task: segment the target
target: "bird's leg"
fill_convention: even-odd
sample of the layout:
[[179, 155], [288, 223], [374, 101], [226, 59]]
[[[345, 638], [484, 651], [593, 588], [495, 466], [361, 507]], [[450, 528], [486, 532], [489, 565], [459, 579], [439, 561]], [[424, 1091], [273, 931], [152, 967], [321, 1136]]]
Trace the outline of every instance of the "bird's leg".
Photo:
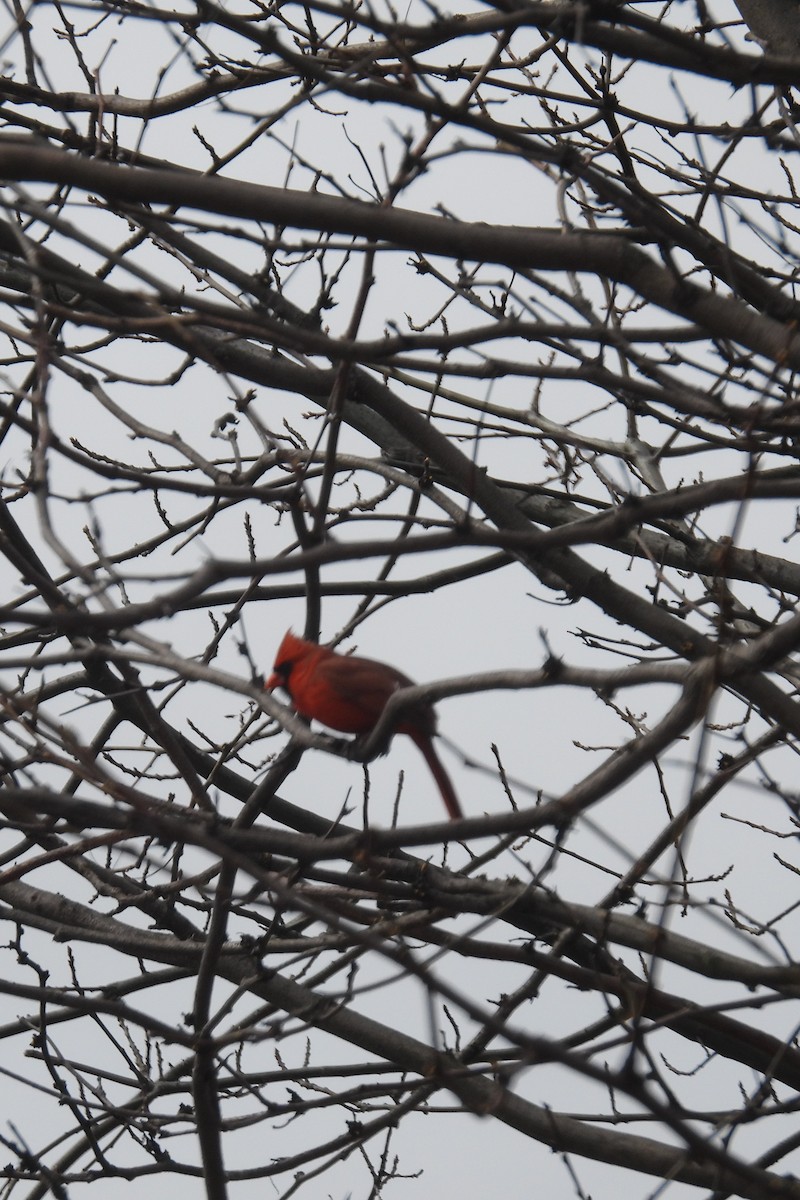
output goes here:
[[358, 735], [348, 744], [348, 750], [345, 756], [353, 761], [362, 762], [368, 762], [376, 758], [388, 754], [393, 731], [390, 726], [376, 743], [374, 739], [374, 731]]

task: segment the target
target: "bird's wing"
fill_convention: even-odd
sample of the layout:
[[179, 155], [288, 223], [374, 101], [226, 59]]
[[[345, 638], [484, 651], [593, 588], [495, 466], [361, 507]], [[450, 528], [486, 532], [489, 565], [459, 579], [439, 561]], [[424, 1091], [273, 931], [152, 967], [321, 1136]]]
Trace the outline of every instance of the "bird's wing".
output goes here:
[[317, 664], [317, 675], [323, 678], [340, 697], [350, 703], [356, 703], [368, 710], [376, 721], [392, 694], [401, 687], [410, 685], [411, 681], [400, 672], [384, 664], [353, 656], [332, 656]]

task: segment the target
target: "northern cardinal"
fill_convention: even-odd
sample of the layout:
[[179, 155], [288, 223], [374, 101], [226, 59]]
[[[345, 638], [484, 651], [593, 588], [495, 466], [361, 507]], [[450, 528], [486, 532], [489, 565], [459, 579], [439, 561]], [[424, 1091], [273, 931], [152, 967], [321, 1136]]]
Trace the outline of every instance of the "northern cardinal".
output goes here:
[[[390, 697], [399, 688], [412, 685], [412, 680], [396, 669], [384, 663], [360, 657], [341, 655], [324, 646], [299, 638], [290, 631], [285, 634], [278, 651], [272, 673], [266, 685], [267, 689], [282, 687], [287, 691], [297, 712], [342, 733], [367, 734], [375, 727]], [[423, 755], [437, 783], [450, 818], [460, 819], [463, 814], [451, 781], [433, 746], [432, 739], [436, 731], [436, 716], [432, 704], [420, 701], [404, 712], [395, 730], [409, 735]]]

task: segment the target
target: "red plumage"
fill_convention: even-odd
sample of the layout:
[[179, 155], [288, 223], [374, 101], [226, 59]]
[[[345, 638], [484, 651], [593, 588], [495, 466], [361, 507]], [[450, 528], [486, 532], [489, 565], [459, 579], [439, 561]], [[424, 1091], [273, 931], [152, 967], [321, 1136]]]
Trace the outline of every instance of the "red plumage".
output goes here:
[[[267, 688], [282, 687], [287, 691], [297, 712], [340, 732], [365, 735], [375, 727], [391, 695], [399, 688], [412, 685], [412, 680], [398, 670], [384, 663], [360, 657], [341, 655], [326, 647], [297, 637], [289, 630], [281, 642]], [[423, 755], [437, 783], [451, 819], [461, 818], [463, 814], [451, 781], [433, 746], [432, 739], [436, 732], [436, 715], [432, 704], [420, 701], [405, 711], [395, 731], [409, 735]]]

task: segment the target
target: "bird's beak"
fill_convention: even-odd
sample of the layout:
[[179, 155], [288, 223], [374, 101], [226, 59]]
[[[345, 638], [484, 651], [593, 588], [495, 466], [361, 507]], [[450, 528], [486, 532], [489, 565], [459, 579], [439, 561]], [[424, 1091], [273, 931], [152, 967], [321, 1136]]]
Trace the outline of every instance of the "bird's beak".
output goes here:
[[273, 690], [277, 687], [281, 686], [284, 682], [281, 676], [274, 672], [265, 683], [265, 690]]

